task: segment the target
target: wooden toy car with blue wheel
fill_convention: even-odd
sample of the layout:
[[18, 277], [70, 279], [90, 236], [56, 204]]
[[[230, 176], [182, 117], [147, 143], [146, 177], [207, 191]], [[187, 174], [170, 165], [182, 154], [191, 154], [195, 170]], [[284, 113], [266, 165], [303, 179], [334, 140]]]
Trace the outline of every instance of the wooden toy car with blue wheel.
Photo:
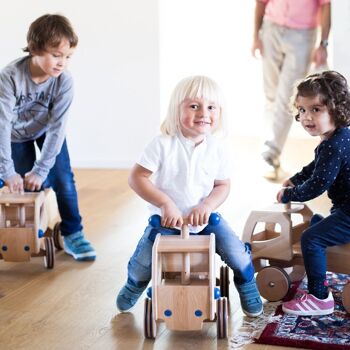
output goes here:
[[[53, 234], [45, 234], [48, 227], [48, 216], [46, 202], [50, 190], [37, 192], [13, 193], [0, 189], [0, 258], [9, 262], [19, 262], [28, 261], [35, 256], [44, 256], [44, 263], [46, 268], [51, 269], [54, 267], [55, 259], [55, 246], [60, 249], [62, 244], [54, 242], [60, 242], [59, 232], [54, 230]], [[0, 188], [4, 186], [4, 181], [0, 180]]]
[[[246, 222], [243, 233], [242, 240], [251, 244], [252, 257], [255, 269], [258, 273], [256, 278], [258, 287], [261, 295], [268, 301], [278, 301], [283, 299], [287, 294], [292, 282], [301, 280], [305, 275], [304, 265], [300, 242], [301, 235], [309, 226], [313, 213], [309, 207], [304, 203], [290, 203], [286, 204], [276, 203], [260, 210], [255, 210], [251, 212]], [[337, 273], [350, 274], [350, 243], [345, 245], [330, 247], [327, 248], [327, 270]], [[344, 307], [349, 314], [350, 312], [350, 283], [344, 287], [342, 294], [342, 300]]]
[[[228, 278], [228, 267], [221, 268], [220, 274], [223, 280], [219, 289], [216, 285], [215, 268], [215, 235], [189, 235], [189, 226], [185, 223], [181, 229], [181, 235], [157, 235], [153, 246], [152, 259], [152, 287], [148, 289], [144, 307], [144, 334], [146, 338], [155, 339], [157, 330], [157, 322], [164, 321], [168, 330], [185, 331], [202, 330], [203, 321], [217, 321], [217, 338], [227, 338], [228, 332]], [[160, 216], [154, 214], [149, 221], [154, 228], [160, 227]], [[211, 214], [209, 221], [212, 225], [219, 222], [220, 218], [218, 214]], [[227, 294], [221, 296], [220, 289]]]

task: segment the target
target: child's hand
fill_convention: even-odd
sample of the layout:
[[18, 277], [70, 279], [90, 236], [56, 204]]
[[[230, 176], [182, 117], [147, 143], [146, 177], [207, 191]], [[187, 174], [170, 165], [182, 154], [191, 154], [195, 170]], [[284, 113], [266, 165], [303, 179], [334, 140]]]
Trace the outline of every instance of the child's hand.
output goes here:
[[282, 184], [283, 187], [294, 187], [294, 185], [290, 179], [286, 179]]
[[284, 193], [285, 188], [282, 188], [277, 194], [277, 199], [278, 203], [281, 203], [282, 202], [282, 198]]
[[5, 184], [8, 188], [11, 194], [12, 193], [23, 193], [24, 191], [23, 181], [22, 177], [18, 174], [16, 174], [12, 176], [5, 180]]
[[278, 192], [277, 197], [277, 201], [280, 203], [289, 203], [286, 201], [283, 202], [282, 200], [284, 195], [285, 190], [289, 187], [284, 187]]
[[211, 213], [212, 211], [210, 207], [202, 203], [196, 207], [192, 209], [192, 210], [188, 216], [188, 223], [192, 225], [193, 226], [199, 226], [207, 224]]
[[24, 188], [30, 191], [39, 191], [41, 188], [43, 181], [38, 175], [32, 172], [29, 172], [25, 174], [24, 181]]
[[162, 213], [161, 218], [161, 226], [166, 227], [174, 228], [175, 227], [181, 227], [183, 223], [183, 220], [181, 212], [173, 202], [167, 202], [167, 203], [160, 207]]

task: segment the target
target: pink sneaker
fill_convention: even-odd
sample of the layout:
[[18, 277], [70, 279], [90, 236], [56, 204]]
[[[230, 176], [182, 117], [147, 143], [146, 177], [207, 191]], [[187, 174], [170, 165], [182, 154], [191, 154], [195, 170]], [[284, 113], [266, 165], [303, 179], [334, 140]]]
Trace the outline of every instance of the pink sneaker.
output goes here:
[[319, 299], [313, 295], [305, 292], [298, 298], [284, 303], [283, 302], [282, 309], [285, 313], [301, 316], [306, 316], [327, 315], [333, 313], [334, 309], [334, 300], [331, 292], [329, 292], [327, 299]]

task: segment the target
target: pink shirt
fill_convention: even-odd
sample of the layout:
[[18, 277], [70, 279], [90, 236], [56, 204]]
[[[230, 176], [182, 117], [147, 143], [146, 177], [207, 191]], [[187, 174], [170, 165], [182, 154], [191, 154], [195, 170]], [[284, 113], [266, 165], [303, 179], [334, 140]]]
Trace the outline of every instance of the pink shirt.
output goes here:
[[317, 27], [318, 23], [318, 11], [321, 6], [330, 2], [330, 0], [257, 0], [266, 4], [265, 13], [264, 18], [265, 18], [279, 25], [295, 29], [308, 29]]

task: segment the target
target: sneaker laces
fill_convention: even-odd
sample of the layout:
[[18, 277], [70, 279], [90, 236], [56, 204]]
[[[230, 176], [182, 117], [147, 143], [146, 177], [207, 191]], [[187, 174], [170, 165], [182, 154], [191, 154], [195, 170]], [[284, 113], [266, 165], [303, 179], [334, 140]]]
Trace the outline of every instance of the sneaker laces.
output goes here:
[[85, 239], [83, 235], [81, 234], [75, 235], [77, 234], [74, 234], [64, 237], [72, 244], [76, 246], [78, 246], [89, 245], [90, 243], [89, 241]]
[[308, 297], [309, 294], [305, 290], [297, 289], [296, 297], [293, 299], [296, 300], [305, 301]]
[[129, 304], [133, 304], [134, 300], [134, 298], [126, 296], [124, 293], [121, 297], [125, 299]]
[[71, 235], [65, 236], [64, 239], [65, 243], [67, 247], [65, 248], [78, 254], [79, 253], [80, 254], [94, 251], [93, 247], [92, 247], [90, 242], [86, 239], [85, 239], [83, 234], [79, 231]]
[[309, 297], [309, 294], [305, 293], [303, 293], [303, 294], [297, 297], [296, 300], [302, 302], [306, 301]]

